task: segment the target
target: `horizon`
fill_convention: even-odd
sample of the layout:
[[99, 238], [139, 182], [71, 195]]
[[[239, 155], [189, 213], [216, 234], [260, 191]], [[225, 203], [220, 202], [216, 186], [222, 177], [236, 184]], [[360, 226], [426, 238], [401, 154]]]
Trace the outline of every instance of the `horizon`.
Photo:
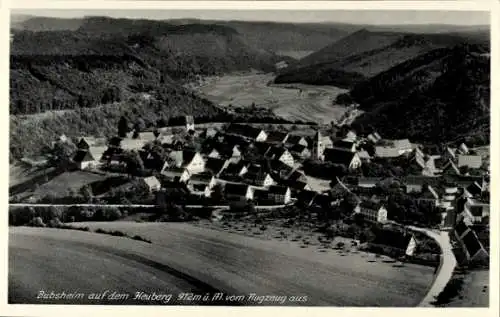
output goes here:
[[176, 20], [205, 20], [251, 22], [272, 23], [317, 24], [336, 24], [359, 25], [387, 26], [400, 25], [416, 25], [420, 26], [435, 25], [469, 27], [490, 27], [490, 12], [478, 11], [423, 11], [401, 10], [338, 10], [316, 11], [280, 10], [154, 10], [115, 10], [111, 11], [98, 9], [90, 10], [71, 10], [65, 9], [43, 10], [18, 10], [11, 10], [11, 16], [26, 16], [42, 18], [71, 19], [79, 19], [93, 17], [105, 17], [117, 19]]

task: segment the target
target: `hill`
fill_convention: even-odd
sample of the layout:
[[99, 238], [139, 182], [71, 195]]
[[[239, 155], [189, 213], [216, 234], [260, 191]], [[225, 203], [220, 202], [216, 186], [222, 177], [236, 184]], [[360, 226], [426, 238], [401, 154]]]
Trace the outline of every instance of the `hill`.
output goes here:
[[350, 96], [366, 112], [355, 120], [353, 125], [364, 130], [374, 128], [385, 137], [392, 138], [408, 137], [412, 140], [435, 143], [442, 143], [473, 135], [477, 143], [485, 143], [489, 142], [490, 96], [490, 71], [489, 48], [481, 45], [459, 45], [449, 48], [436, 49], [397, 65], [386, 71], [381, 73], [366, 81], [356, 85], [350, 92]]
[[[420, 34], [385, 32], [374, 32], [366, 30], [361, 30], [299, 61], [297, 66], [287, 70], [276, 78], [276, 82], [288, 83], [295, 82], [300, 82], [312, 84], [326, 84], [337, 85], [344, 88], [353, 86], [358, 83], [364, 78], [369, 78], [389, 69], [398, 64], [435, 49], [455, 46], [465, 43], [487, 45], [489, 40], [481, 33], [452, 33]], [[337, 76], [344, 73], [346, 76]], [[315, 74], [313, 80], [311, 74]]]
[[69, 31], [74, 31], [78, 29], [82, 23], [82, 19], [72, 18], [60, 18], [48, 17], [26, 16], [20, 15], [22, 16], [11, 15], [11, 28], [17, 30], [36, 31], [34, 32], [45, 31], [60, 31], [64, 30]]

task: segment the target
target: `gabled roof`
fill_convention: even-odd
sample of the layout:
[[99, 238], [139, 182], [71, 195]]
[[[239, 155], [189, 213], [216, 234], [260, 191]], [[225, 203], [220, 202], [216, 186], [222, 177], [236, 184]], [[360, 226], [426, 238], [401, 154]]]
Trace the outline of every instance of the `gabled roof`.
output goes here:
[[380, 182], [384, 179], [381, 177], [360, 177], [357, 179], [358, 183], [359, 184], [375, 184]]
[[289, 135], [286, 141], [287, 144], [297, 144], [302, 140], [307, 141], [303, 136], [295, 135]]
[[412, 145], [408, 139], [401, 139], [397, 140], [393, 140], [393, 144], [396, 149], [401, 151], [403, 150], [407, 150], [412, 149]]
[[335, 164], [339, 164], [349, 166], [352, 161], [356, 153], [349, 151], [327, 148], [324, 152], [325, 160]]
[[268, 143], [264, 142], [257, 142], [253, 144], [253, 146], [256, 150], [258, 154], [263, 155], [264, 155], [271, 149], [272, 145]]
[[224, 188], [224, 190], [225, 194], [236, 195], [240, 196], [244, 196], [246, 195], [249, 188], [249, 186], [245, 184], [239, 184], [231, 183], [227, 183]]
[[210, 157], [206, 159], [205, 165], [205, 169], [210, 171], [214, 174], [216, 175], [221, 172], [221, 171], [226, 163], [226, 160], [222, 159], [214, 158], [210, 158]]
[[470, 230], [462, 239], [462, 240], [470, 256], [474, 256], [476, 253], [482, 249], [482, 245], [481, 244], [478, 240], [476, 235], [475, 235], [474, 231]]
[[295, 143], [289, 150], [292, 152], [301, 154], [306, 150], [308, 150], [307, 146], [301, 145], [303, 144]]
[[454, 228], [456, 232], [457, 232], [459, 236], [463, 235], [469, 228], [463, 221], [461, 221], [457, 223]]
[[277, 159], [281, 158], [284, 154], [288, 152], [285, 148], [281, 147], [272, 147], [266, 152], [265, 156], [270, 158], [273, 159]]
[[161, 174], [166, 176], [169, 177], [181, 177], [184, 173], [190, 174], [188, 170], [184, 168], [172, 167], [168, 167], [170, 168], [166, 168], [161, 171]]
[[362, 150], [358, 152], [358, 156], [362, 159], [367, 159], [371, 158], [370, 154], [365, 150]]
[[308, 190], [304, 190], [300, 191], [297, 198], [298, 198], [298, 200], [303, 202], [307, 204], [311, 204], [316, 196], [319, 195], [316, 191]]
[[238, 135], [253, 139], [256, 139], [258, 136], [263, 130], [248, 125], [234, 124], [229, 124], [231, 125], [227, 128], [226, 133], [231, 134]]
[[183, 167], [189, 164], [193, 159], [197, 153], [195, 151], [187, 150], [183, 150], [181, 151], [173, 151], [169, 153], [168, 158], [168, 162], [175, 165], [179, 167]]
[[407, 185], [425, 185], [423, 184], [431, 185], [436, 184], [441, 179], [438, 177], [427, 176], [419, 175], [407, 175], [404, 181]]
[[481, 194], [483, 190], [482, 186], [477, 182], [476, 181], [466, 187], [467, 193], [468, 191], [471, 195], [476, 196]]
[[258, 186], [262, 186], [267, 178], [273, 178], [268, 174], [270, 173], [262, 172], [247, 172], [246, 174], [245, 172], [244, 179], [249, 183]]
[[383, 207], [383, 203], [369, 200], [362, 200], [359, 205], [361, 209], [378, 210]]
[[481, 156], [477, 155], [458, 155], [458, 167], [467, 166], [470, 168], [480, 168], [482, 164], [482, 160]]
[[98, 161], [102, 159], [104, 154], [107, 150], [107, 147], [105, 146], [90, 146], [88, 150], [89, 152], [95, 160], [99, 160]]
[[189, 180], [189, 183], [199, 183], [208, 184], [213, 178], [213, 176], [209, 173], [199, 173], [191, 176]]
[[333, 142], [333, 146], [337, 148], [344, 149], [346, 149], [351, 150], [355, 143], [351, 141], [343, 140], [337, 140]]
[[302, 173], [296, 170], [295, 170], [289, 174], [287, 178], [288, 181], [293, 182], [301, 181], [307, 183], [307, 179], [305, 175]]
[[468, 154], [469, 152], [469, 148], [463, 143], [462, 143], [457, 150], [462, 154]]
[[248, 166], [248, 163], [243, 161], [238, 161], [240, 162], [233, 162], [228, 165], [223, 171], [223, 174], [239, 174], [243, 168]]
[[289, 134], [278, 131], [271, 131], [267, 133], [267, 137], [266, 142], [275, 142], [282, 143], [287, 139], [288, 135]]
[[74, 156], [73, 159], [74, 162], [78, 162], [79, 163], [84, 162], [88, 162], [95, 161], [95, 159], [89, 151], [82, 150], [78, 150]]

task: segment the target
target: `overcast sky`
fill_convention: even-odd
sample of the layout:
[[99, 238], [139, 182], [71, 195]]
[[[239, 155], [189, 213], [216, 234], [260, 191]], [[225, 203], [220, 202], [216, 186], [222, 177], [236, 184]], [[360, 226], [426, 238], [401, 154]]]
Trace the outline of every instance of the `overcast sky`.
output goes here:
[[89, 16], [102, 16], [136, 18], [161, 19], [194, 18], [216, 20], [239, 20], [262, 21], [291, 22], [328, 22], [383, 25], [388, 24], [443, 24], [466, 25], [489, 25], [489, 12], [453, 11], [391, 11], [355, 10], [345, 11], [341, 10], [321, 11], [250, 10], [157, 10], [71, 10], [65, 9], [53, 10], [37, 9], [35, 10], [12, 10], [12, 14], [27, 14], [31, 15], [67, 18]]

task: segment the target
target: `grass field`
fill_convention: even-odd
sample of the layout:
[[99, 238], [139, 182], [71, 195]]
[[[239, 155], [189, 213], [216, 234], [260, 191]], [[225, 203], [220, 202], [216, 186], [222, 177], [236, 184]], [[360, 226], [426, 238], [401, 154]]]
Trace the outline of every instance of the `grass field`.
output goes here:
[[[432, 281], [432, 268], [409, 264], [404, 267], [394, 267], [389, 263], [385, 263], [380, 259], [376, 261], [369, 261], [367, 253], [347, 253], [341, 254], [332, 249], [323, 251], [312, 241], [306, 248], [291, 240], [294, 236], [290, 232], [290, 240], [265, 239], [253, 237], [239, 233], [235, 233], [182, 223], [154, 223], [112, 222], [110, 223], [76, 223], [72, 225], [87, 226], [92, 229], [119, 230], [131, 235], [139, 235], [152, 241], [145, 250], [130, 250], [134, 252], [152, 251], [157, 256], [162, 257], [166, 263], [179, 265], [196, 277], [220, 289], [230, 289], [237, 292], [262, 294], [307, 295], [309, 299], [305, 305], [364, 306], [413, 306], [419, 303]], [[112, 244], [105, 240], [102, 244]], [[258, 227], [251, 230], [258, 231]]]
[[56, 197], [63, 197], [68, 195], [70, 191], [78, 191], [84, 186], [97, 181], [104, 180], [106, 176], [94, 173], [83, 171], [76, 171], [74, 172], [67, 172], [60, 175], [52, 179], [48, 182], [38, 187], [34, 192], [34, 196], [43, 197], [50, 194]]
[[451, 307], [488, 307], [489, 305], [489, 270], [479, 270], [467, 272], [464, 277], [464, 284], [461, 293], [459, 297], [454, 299], [448, 306]]
[[253, 102], [258, 106], [271, 108], [275, 114], [284, 118], [292, 120], [297, 120], [312, 121], [320, 123], [329, 123], [333, 120], [337, 120], [347, 109], [342, 106], [333, 105], [333, 102], [338, 94], [346, 92], [346, 90], [331, 86], [315, 86], [299, 84], [289, 85], [268, 85], [274, 78], [274, 74], [268, 74], [248, 73], [205, 78], [204, 82], [200, 85], [192, 85], [190, 86], [210, 100], [223, 106], [231, 105], [237, 107], [242, 107], [250, 106]]

